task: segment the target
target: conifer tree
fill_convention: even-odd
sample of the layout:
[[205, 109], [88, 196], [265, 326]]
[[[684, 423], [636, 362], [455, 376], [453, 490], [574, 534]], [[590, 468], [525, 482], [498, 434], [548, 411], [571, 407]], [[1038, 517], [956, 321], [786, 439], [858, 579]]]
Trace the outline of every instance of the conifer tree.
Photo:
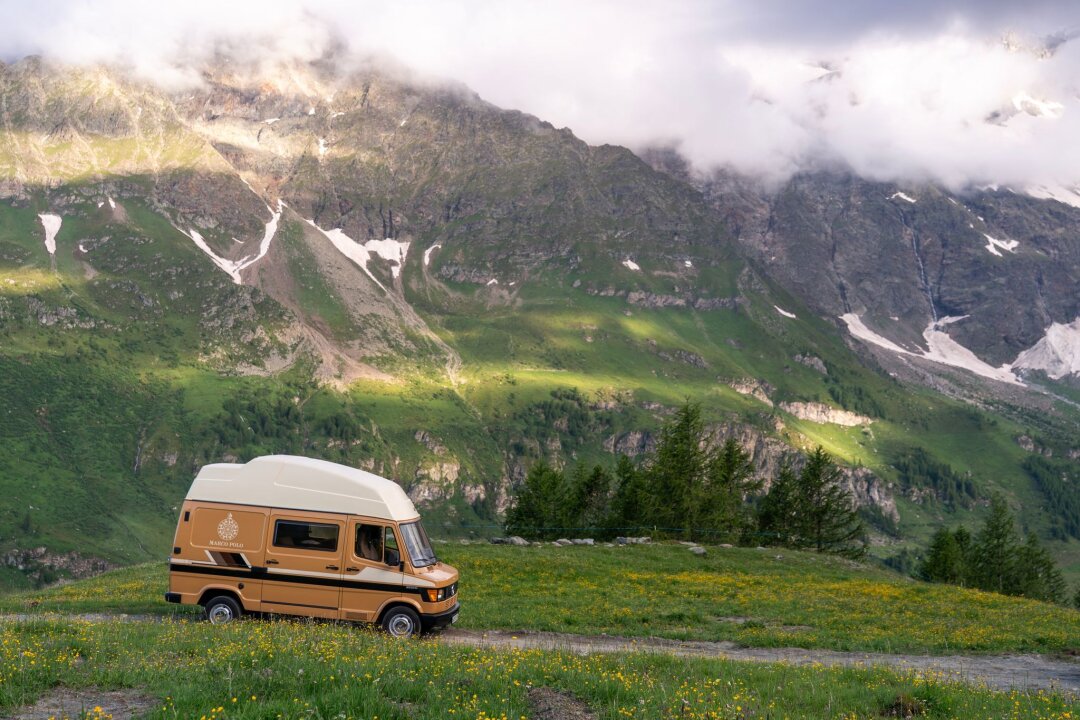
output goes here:
[[508, 535], [518, 535], [529, 538], [549, 539], [560, 535], [565, 524], [566, 514], [570, 499], [565, 476], [542, 460], [531, 467], [522, 486], [518, 492], [513, 505], [508, 511], [506, 517], [505, 530]]
[[1052, 602], [1061, 602], [1064, 598], [1066, 588], [1064, 580], [1052, 557], [1033, 532], [1029, 532], [1025, 543], [1017, 548], [1017, 573], [1016, 584], [1018, 593], [1025, 597]]
[[698, 504], [700, 519], [697, 524], [715, 530], [710, 539], [721, 540], [738, 540], [753, 521], [745, 502], [747, 496], [760, 489], [761, 483], [753, 477], [754, 468], [749, 455], [735, 439], [729, 438], [719, 450], [708, 460], [708, 483]]
[[615, 493], [612, 502], [612, 526], [623, 531], [629, 531], [652, 525], [648, 516], [649, 494], [644, 473], [639, 470], [627, 456], [621, 454], [617, 461], [615, 472]]
[[674, 417], [662, 430], [653, 460], [647, 470], [649, 494], [649, 515], [656, 526], [664, 528], [687, 528], [697, 515], [695, 504], [700, 501], [702, 488], [706, 481], [708, 457], [703, 447], [704, 429], [700, 405], [688, 402], [677, 410]]
[[842, 472], [820, 445], [810, 454], [805, 465], [797, 476], [788, 465], [782, 467], [768, 494], [761, 503], [759, 518], [762, 532], [771, 535], [778, 544], [856, 557], [865, 554], [864, 530], [851, 496], [840, 483]]
[[784, 462], [765, 497], [761, 501], [758, 511], [759, 531], [763, 538], [763, 542], [776, 545], [795, 546], [797, 538], [798, 503], [796, 498], [798, 479], [788, 462]]
[[827, 552], [856, 557], [865, 555], [864, 530], [851, 495], [841, 484], [842, 472], [823, 448], [819, 445], [811, 454], [798, 477], [796, 497], [799, 505], [797, 524], [806, 544], [819, 552]]
[[593, 531], [603, 528], [608, 520], [608, 506], [612, 483], [611, 473], [598, 464], [590, 471], [586, 471], [584, 464], [579, 464], [575, 470], [569, 499], [572, 504], [567, 510], [568, 525]]
[[961, 584], [967, 575], [966, 560], [962, 547], [957, 537], [964, 528], [959, 528], [955, 533], [943, 527], [936, 531], [932, 538], [926, 555], [919, 568], [919, 576], [926, 581], [940, 583]]
[[996, 492], [991, 499], [990, 513], [984, 525], [975, 538], [973, 543], [971, 569], [973, 586], [984, 590], [1006, 594], [1018, 594], [1019, 590], [1017, 579], [1018, 543], [1014, 522], [1003, 497]]

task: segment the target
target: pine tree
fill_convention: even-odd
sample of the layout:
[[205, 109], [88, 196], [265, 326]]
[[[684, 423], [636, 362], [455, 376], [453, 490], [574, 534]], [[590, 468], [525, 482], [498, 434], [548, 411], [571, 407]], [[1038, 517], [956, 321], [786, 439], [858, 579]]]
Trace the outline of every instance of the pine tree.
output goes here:
[[505, 530], [508, 535], [518, 535], [529, 538], [549, 539], [560, 535], [565, 525], [569, 496], [565, 477], [562, 472], [553, 469], [542, 460], [533, 465], [506, 516]]
[[1017, 553], [1018, 561], [1016, 565], [1017, 571], [1016, 585], [1017, 593], [1025, 597], [1052, 602], [1060, 602], [1064, 599], [1066, 588], [1064, 580], [1052, 557], [1033, 532], [1028, 532], [1025, 544], [1018, 547]]
[[572, 506], [566, 511], [570, 519], [569, 525], [594, 532], [603, 528], [608, 522], [608, 505], [612, 482], [611, 474], [600, 465], [594, 466], [592, 470], [587, 472], [583, 464], [579, 464], [575, 471], [571, 491]]
[[958, 529], [957, 533], [953, 533], [946, 528], [940, 528], [933, 536], [925, 558], [919, 568], [918, 575], [923, 579], [930, 582], [960, 584], [967, 575], [966, 562], [962, 548], [957, 539], [957, 535], [962, 528]]
[[851, 496], [840, 483], [842, 472], [820, 445], [809, 457], [801, 472], [797, 476], [785, 463], [760, 507], [759, 518], [762, 533], [771, 535], [778, 544], [855, 557], [865, 554], [864, 530]]
[[798, 476], [797, 493], [799, 508], [797, 523], [806, 544], [819, 552], [827, 552], [857, 557], [865, 554], [864, 530], [851, 495], [841, 484], [842, 472], [823, 448], [819, 445], [810, 455], [806, 464]]
[[652, 525], [648, 516], [649, 495], [646, 477], [626, 455], [620, 455], [617, 461], [615, 472], [615, 482], [616, 488], [612, 504], [612, 515], [611, 526], [626, 532]]
[[990, 513], [983, 527], [974, 539], [971, 564], [972, 584], [980, 589], [1006, 594], [1017, 594], [1019, 590], [1017, 580], [1018, 542], [1013, 519], [1004, 499], [1000, 494], [995, 493], [991, 500]]
[[749, 455], [735, 439], [728, 439], [720, 449], [710, 458], [708, 468], [708, 482], [699, 505], [700, 519], [698, 524], [719, 532], [710, 533], [715, 540], [738, 540], [753, 522], [745, 502], [747, 496], [761, 488], [761, 482], [753, 477], [754, 469]]
[[700, 405], [687, 402], [677, 410], [672, 420], [663, 428], [652, 462], [647, 470], [649, 493], [649, 515], [656, 526], [663, 528], [689, 528], [697, 515], [696, 504], [701, 500], [701, 489], [706, 483], [708, 456], [703, 447], [704, 429]]
[[778, 545], [794, 546], [796, 541], [798, 506], [796, 497], [798, 478], [786, 461], [781, 467], [767, 494], [762, 500], [758, 509], [758, 519], [759, 531], [765, 543]]

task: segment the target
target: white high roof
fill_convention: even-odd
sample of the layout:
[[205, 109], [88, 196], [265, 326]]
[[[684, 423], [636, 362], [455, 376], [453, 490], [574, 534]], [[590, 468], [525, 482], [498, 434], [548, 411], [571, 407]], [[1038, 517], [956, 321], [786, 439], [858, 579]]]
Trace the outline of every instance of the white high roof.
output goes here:
[[318, 459], [284, 455], [256, 457], [245, 464], [210, 464], [201, 468], [185, 499], [359, 515], [397, 521], [413, 520], [420, 517], [411, 500], [397, 483], [358, 469]]

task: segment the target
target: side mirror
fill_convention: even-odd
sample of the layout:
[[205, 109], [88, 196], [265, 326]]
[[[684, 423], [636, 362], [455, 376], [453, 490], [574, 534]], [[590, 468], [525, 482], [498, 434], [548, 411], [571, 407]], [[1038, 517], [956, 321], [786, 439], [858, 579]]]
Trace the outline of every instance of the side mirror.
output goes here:
[[385, 552], [385, 563], [389, 566], [396, 566], [400, 564], [400, 556], [398, 551], [388, 547]]

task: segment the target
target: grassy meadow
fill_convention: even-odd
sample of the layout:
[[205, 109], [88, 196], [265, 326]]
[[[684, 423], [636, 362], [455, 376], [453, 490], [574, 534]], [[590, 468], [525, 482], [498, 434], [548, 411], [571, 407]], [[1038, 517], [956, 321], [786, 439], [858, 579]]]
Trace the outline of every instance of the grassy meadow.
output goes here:
[[[0, 711], [31, 704], [52, 688], [130, 689], [157, 701], [144, 718], [288, 718], [409, 720], [459, 718], [514, 720], [532, 717], [527, 698], [530, 689], [541, 687], [572, 694], [602, 719], [641, 719], [875, 718], [912, 708], [925, 718], [999, 718], [1063, 720], [1080, 712], [1080, 703], [1056, 694], [1000, 692], [966, 686], [945, 677], [860, 668], [842, 669], [764, 665], [641, 654], [579, 656], [540, 650], [504, 651], [447, 646], [435, 640], [395, 642], [376, 633], [342, 625], [246, 621], [222, 627], [198, 622], [97, 622], [46, 619], [0, 626]], [[99, 719], [108, 715], [89, 707], [82, 717]]]
[[[468, 629], [531, 630], [636, 637], [650, 636], [688, 640], [731, 641], [749, 646], [946, 654], [960, 652], [1070, 652], [1080, 649], [1080, 612], [1054, 605], [943, 585], [926, 584], [838, 558], [774, 549], [710, 548], [706, 558], [696, 557], [680, 545], [531, 547], [447, 544], [436, 546], [441, 558], [460, 570], [462, 612], [457, 626]], [[161, 599], [167, 585], [166, 566], [161, 563], [134, 567], [39, 592], [10, 595], [0, 599], [0, 612], [33, 614], [98, 612], [173, 615], [181, 619], [195, 615], [198, 610], [166, 604]]]

